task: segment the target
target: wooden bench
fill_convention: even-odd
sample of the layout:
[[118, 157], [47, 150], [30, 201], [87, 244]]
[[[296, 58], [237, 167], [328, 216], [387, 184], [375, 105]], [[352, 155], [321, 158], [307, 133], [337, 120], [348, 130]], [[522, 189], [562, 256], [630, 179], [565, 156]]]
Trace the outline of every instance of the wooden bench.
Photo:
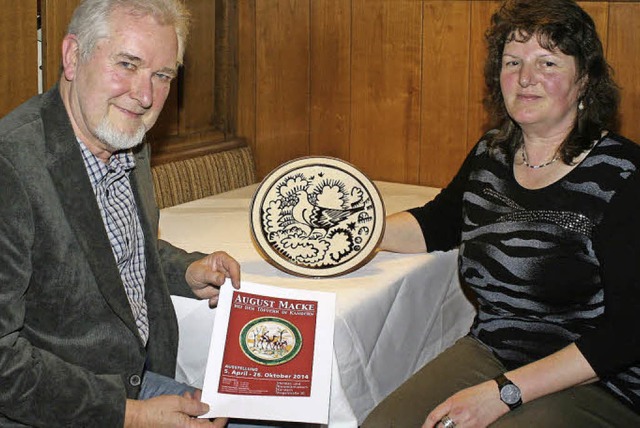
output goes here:
[[180, 204], [249, 185], [257, 182], [255, 164], [250, 147], [244, 146], [187, 159], [174, 161], [158, 165], [152, 166], [152, 175], [154, 184], [156, 201], [160, 209]]

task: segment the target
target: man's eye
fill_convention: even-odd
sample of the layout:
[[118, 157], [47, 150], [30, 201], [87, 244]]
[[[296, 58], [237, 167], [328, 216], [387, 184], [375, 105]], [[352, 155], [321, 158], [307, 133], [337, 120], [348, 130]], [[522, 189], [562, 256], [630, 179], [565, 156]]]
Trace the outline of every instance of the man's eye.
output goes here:
[[173, 78], [173, 77], [167, 74], [161, 73], [157, 73], [156, 75], [161, 81], [166, 82], [170, 82]]
[[136, 66], [133, 64], [129, 62], [123, 61], [122, 60], [119, 64], [121, 67], [127, 70], [135, 70]]

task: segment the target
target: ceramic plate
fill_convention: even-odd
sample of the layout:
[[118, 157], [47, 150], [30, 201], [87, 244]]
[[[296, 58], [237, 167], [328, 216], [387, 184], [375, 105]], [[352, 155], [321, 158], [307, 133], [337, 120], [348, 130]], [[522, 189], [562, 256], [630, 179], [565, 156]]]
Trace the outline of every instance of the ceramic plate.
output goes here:
[[378, 190], [369, 179], [352, 165], [336, 158], [326, 157], [305, 157], [285, 163], [272, 172], [262, 181], [253, 197], [250, 212], [253, 239], [266, 259], [280, 269], [299, 276], [324, 277], [341, 275], [359, 268], [371, 258], [382, 237], [385, 225], [385, 209]]

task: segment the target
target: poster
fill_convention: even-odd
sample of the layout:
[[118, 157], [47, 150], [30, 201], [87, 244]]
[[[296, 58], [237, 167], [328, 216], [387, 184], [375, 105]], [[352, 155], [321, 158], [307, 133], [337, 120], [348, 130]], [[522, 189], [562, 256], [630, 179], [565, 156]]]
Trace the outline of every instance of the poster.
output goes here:
[[276, 287], [252, 283], [242, 282], [240, 290], [233, 289], [229, 283], [222, 287], [214, 326], [204, 382], [202, 400], [210, 405], [210, 412], [204, 417], [225, 417], [327, 424], [328, 420], [333, 347], [333, 336], [335, 312], [335, 294], [322, 292]]

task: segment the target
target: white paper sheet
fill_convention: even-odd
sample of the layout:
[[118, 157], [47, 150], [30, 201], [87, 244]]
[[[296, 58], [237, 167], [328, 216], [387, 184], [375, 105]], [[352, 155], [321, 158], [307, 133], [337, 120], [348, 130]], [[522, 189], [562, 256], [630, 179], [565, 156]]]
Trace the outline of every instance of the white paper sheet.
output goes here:
[[243, 282], [240, 290], [236, 290], [228, 283], [222, 286], [209, 352], [203, 388], [202, 400], [210, 405], [210, 412], [202, 417], [224, 417], [328, 424], [333, 348], [333, 340], [335, 317], [335, 294], [331, 293], [269, 286], [247, 282]]

